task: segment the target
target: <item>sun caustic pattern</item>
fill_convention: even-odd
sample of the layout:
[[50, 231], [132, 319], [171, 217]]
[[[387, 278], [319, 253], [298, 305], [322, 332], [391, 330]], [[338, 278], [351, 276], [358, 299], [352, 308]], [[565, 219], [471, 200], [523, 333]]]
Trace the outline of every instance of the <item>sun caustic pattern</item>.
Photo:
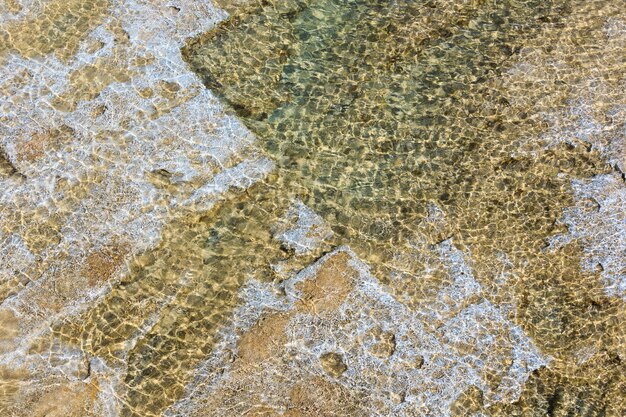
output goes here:
[[392, 0], [106, 0], [0, 0], [0, 415], [21, 417], [266, 416], [626, 416], [626, 2], [611, 0]]

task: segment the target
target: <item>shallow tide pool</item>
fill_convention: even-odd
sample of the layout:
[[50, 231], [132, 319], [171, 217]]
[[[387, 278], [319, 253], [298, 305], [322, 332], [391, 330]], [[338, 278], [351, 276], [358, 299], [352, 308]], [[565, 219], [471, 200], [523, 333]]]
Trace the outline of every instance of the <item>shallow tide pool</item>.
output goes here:
[[[121, 416], [198, 415], [242, 415], [238, 394], [225, 390], [210, 393], [229, 399], [222, 408], [175, 408], [181, 399], [194, 402], [195, 384], [201, 387], [229, 371], [204, 371], [217, 344], [237, 328], [251, 281], [275, 289], [279, 300], [299, 271], [343, 244], [365, 263], [385, 293], [442, 346], [452, 346], [450, 324], [482, 305], [499, 324], [470, 330], [487, 336], [454, 347], [459, 363], [470, 357], [481, 382], [471, 382], [444, 413], [461, 416], [621, 416], [626, 402], [624, 371], [624, 274], [620, 261], [587, 249], [595, 241], [577, 221], [597, 215], [604, 203], [587, 196], [585, 185], [600, 177], [624, 186], [623, 165], [610, 145], [623, 131], [624, 35], [609, 22], [623, 21], [626, 10], [622, 2], [562, 0], [494, 1], [263, 0], [219, 3], [231, 16], [209, 31], [187, 41], [182, 51], [184, 60], [212, 93], [257, 137], [260, 157], [274, 164], [266, 178], [218, 202], [210, 211], [174, 217], [164, 228], [157, 246], [133, 258], [127, 275], [85, 311], [54, 324], [51, 336], [125, 371], [118, 396]], [[371, 415], [439, 415], [411, 403], [420, 393], [392, 394], [393, 407], [366, 402], [360, 387], [344, 397], [363, 401]], [[319, 390], [342, 392], [352, 377], [351, 352], [322, 354], [321, 369], [336, 386]], [[270, 410], [271, 401], [251, 415], [353, 415], [364, 411], [357, 408], [287, 406]], [[512, 371], [489, 371], [489, 352], [474, 353], [482, 346], [503, 346], [505, 368], [524, 369], [520, 382]], [[415, 366], [443, 385], [436, 370], [458, 366], [424, 354]], [[508, 331], [531, 343], [536, 365], [499, 338]], [[404, 346], [392, 333], [379, 331], [375, 336], [393, 347], [378, 347], [374, 357], [391, 357]], [[312, 247], [289, 244], [289, 215], [309, 227], [302, 239]], [[171, 171], [154, 171], [155, 185], [175, 189]], [[273, 375], [272, 383], [289, 385], [289, 375]], [[328, 325], [352, 330], [351, 324], [337, 320]], [[598, 246], [621, 242], [619, 232]], [[258, 332], [271, 345], [274, 336]], [[513, 390], [502, 389], [514, 378]]]

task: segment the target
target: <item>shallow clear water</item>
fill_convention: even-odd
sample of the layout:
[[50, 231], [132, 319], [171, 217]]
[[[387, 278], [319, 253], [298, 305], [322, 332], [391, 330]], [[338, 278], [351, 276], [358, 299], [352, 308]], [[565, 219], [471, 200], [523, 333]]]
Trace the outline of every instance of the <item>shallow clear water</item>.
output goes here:
[[[575, 1], [471, 1], [459, 2], [294, 0], [265, 2], [242, 9], [216, 29], [188, 44], [184, 52], [189, 64], [211, 90], [220, 96], [259, 138], [261, 145], [276, 163], [275, 173], [266, 181], [225, 202], [203, 218], [171, 223], [160, 246], [137, 261], [131, 276], [77, 323], [60, 326], [58, 333], [111, 360], [119, 356], [123, 342], [146, 329], [144, 338], [129, 352], [125, 415], [157, 415], [180, 395], [198, 363], [212, 350], [214, 333], [227, 322], [240, 286], [252, 276], [265, 280], [281, 280], [270, 265], [290, 257], [271, 236], [272, 227], [297, 198], [324, 218], [335, 234], [330, 242], [292, 268], [301, 267], [332, 245], [347, 244], [374, 269], [375, 275], [412, 308], [426, 307], [441, 278], [427, 270], [418, 247], [450, 239], [472, 255], [474, 274], [494, 303], [515, 303], [518, 312], [513, 318], [546, 353], [565, 360], [589, 340], [596, 340], [608, 352], [614, 347], [616, 305], [604, 296], [596, 275], [580, 271], [580, 250], [575, 244], [558, 251], [546, 251], [549, 237], [565, 231], [559, 221], [565, 207], [572, 205], [571, 180], [610, 171], [601, 156], [585, 147], [561, 144], [524, 151], [525, 146], [548, 129], [533, 106], [511, 103], [512, 97], [526, 94], [528, 86], [503, 83], [504, 74], [518, 61], [523, 48], [540, 40], [548, 41], [580, 4]], [[543, 386], [566, 387], [576, 384], [581, 400], [601, 409], [603, 389], [585, 388], [585, 379], [551, 372], [533, 376], [523, 401], [502, 414], [540, 415], [546, 404], [556, 403], [554, 391]], [[514, 279], [503, 286], [497, 277], [504, 267]], [[436, 227], [428, 220], [435, 213], [447, 219]], [[565, 100], [557, 93], [552, 104], [565, 106]], [[612, 376], [617, 370], [603, 364], [601, 368]], [[153, 324], [149, 317], [157, 311], [159, 319]]]
[[[523, 126], [525, 136], [538, 131], [532, 122], [526, 122], [523, 114], [506, 115], [507, 100], [492, 83], [525, 43], [546, 22], [557, 21], [568, 9], [568, 2], [501, 2], [495, 5], [476, 1], [446, 8], [417, 2], [318, 2], [277, 2], [240, 19], [234, 19], [187, 48], [188, 60], [210, 88], [222, 96], [261, 138], [265, 149], [277, 160], [280, 194], [297, 196], [327, 219], [344, 242], [363, 247], [363, 256], [389, 256], [411, 237], [430, 204], [437, 204], [459, 222], [474, 199], [484, 199], [494, 188], [513, 197], [526, 175], [545, 176], [544, 161], [518, 161], [513, 155]], [[544, 220], [549, 222], [560, 216], [559, 185], [555, 182], [538, 186], [536, 199], [516, 202], [492, 201], [494, 211], [514, 218], [516, 213], [531, 216], [517, 228], [540, 229]], [[465, 224], [461, 233], [470, 236], [479, 224]], [[583, 172], [590, 164], [571, 164], [570, 168]], [[504, 173], [506, 169], [522, 171], [518, 179]], [[579, 151], [563, 152], [572, 158], [580, 157]], [[543, 239], [547, 232], [541, 229], [536, 239]]]

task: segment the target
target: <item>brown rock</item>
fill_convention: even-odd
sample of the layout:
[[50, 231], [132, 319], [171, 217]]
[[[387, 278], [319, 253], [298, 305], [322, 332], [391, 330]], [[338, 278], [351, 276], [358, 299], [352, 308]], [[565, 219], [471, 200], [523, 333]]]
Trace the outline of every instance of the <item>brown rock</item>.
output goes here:
[[395, 353], [396, 345], [395, 334], [391, 332], [383, 332], [380, 328], [376, 328], [373, 332], [377, 342], [372, 348], [372, 353], [376, 356], [380, 358], [387, 358], [393, 355], [394, 351]]
[[238, 353], [242, 366], [260, 363], [272, 357], [276, 357], [286, 342], [286, 337], [284, 331], [287, 324], [291, 316], [290, 314], [275, 314], [264, 316], [245, 334], [241, 337], [238, 347]]
[[295, 385], [290, 394], [291, 405], [290, 409], [285, 415], [291, 417], [308, 417], [350, 415], [355, 415], [358, 410], [355, 400], [347, 389], [338, 384], [333, 383], [320, 377], [314, 377]]
[[123, 245], [104, 248], [87, 256], [83, 270], [84, 275], [87, 277], [89, 286], [93, 286], [108, 280], [122, 263], [124, 259], [124, 255], [129, 251], [128, 247]]
[[4, 310], [0, 310], [0, 342], [10, 340], [17, 335], [18, 331], [18, 326], [19, 320], [12, 311], [7, 309], [2, 309]]
[[32, 409], [31, 417], [83, 417], [96, 415], [93, 411], [93, 405], [99, 389], [97, 383], [75, 383], [71, 384], [62, 384], [54, 387], [39, 398]]
[[46, 152], [54, 151], [61, 147], [62, 145], [70, 142], [73, 138], [74, 133], [72, 129], [65, 125], [60, 126], [60, 127], [33, 134], [30, 139], [22, 143], [19, 147], [18, 159], [22, 160], [26, 160], [31, 162], [35, 161], [44, 156], [45, 156]]
[[325, 372], [330, 375], [336, 378], [341, 376], [348, 368], [345, 363], [342, 355], [334, 352], [329, 352], [324, 354], [320, 356], [320, 361]]
[[303, 292], [303, 297], [298, 305], [298, 309], [317, 314], [334, 311], [341, 305], [354, 286], [353, 280], [358, 276], [358, 271], [351, 267], [348, 263], [350, 256], [344, 252], [337, 252], [335, 255], [329, 258], [322, 264], [313, 278], [305, 281], [297, 285], [297, 288]]

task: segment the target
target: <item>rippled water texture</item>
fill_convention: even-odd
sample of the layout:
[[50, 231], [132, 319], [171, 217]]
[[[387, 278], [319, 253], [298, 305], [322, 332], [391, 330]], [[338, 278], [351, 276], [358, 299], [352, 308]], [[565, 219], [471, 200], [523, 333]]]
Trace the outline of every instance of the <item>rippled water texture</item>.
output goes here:
[[[594, 340], [609, 357], [595, 366], [608, 376], [602, 388], [580, 388], [580, 400], [599, 408], [608, 397], [619, 371], [609, 352], [619, 347], [619, 305], [606, 297], [596, 274], [580, 271], [578, 246], [573, 243], [557, 250], [547, 250], [549, 238], [564, 232], [560, 219], [564, 208], [573, 204], [570, 181], [612, 171], [591, 147], [564, 142], [548, 147], [532, 147], [534, 138], [543, 136], [549, 127], [542, 113], [565, 107], [576, 92], [562, 86], [572, 79], [565, 70], [562, 78], [518, 85], [507, 78], [522, 53], [542, 46], [549, 55], [552, 42], [570, 36], [582, 36], [597, 14], [621, 12], [620, 5], [598, 2], [585, 15], [579, 14], [582, 3], [569, 1], [435, 2], [395, 1], [275, 1], [233, 18], [187, 47], [186, 58], [208, 87], [217, 92], [261, 139], [279, 166], [276, 181], [260, 192], [279, 194], [270, 204], [277, 204], [286, 195], [297, 196], [332, 225], [337, 241], [348, 244], [412, 305], [427, 305], [437, 281], [421, 262], [415, 242], [437, 243], [449, 237], [472, 253], [477, 278], [493, 299], [517, 305], [517, 321], [543, 350], [563, 359]], [[579, 54], [570, 70], [583, 77], [599, 56], [575, 50], [576, 38], [571, 49], [558, 52]], [[530, 384], [573, 384], [563, 369]], [[540, 407], [543, 387], [532, 386], [522, 407]], [[424, 221], [437, 206], [448, 223], [438, 228]], [[623, 77], [622, 59], [607, 64], [607, 73]], [[517, 96], [543, 98], [542, 108]], [[504, 285], [498, 276], [505, 268], [513, 278]], [[553, 409], [559, 409], [559, 399], [554, 399]]]
[[[626, 410], [624, 307], [619, 290], [607, 288], [622, 263], [589, 257], [582, 239], [568, 238], [574, 220], [600, 210], [588, 197], [580, 211], [573, 211], [591, 178], [610, 178], [623, 183], [623, 155], [601, 144], [623, 127], [624, 96], [624, 45], [607, 41], [607, 22], [625, 17], [623, 2], [560, 0], [498, 1], [244, 0], [216, 2], [232, 15], [209, 32], [189, 41], [183, 49], [184, 59], [201, 79], [258, 138], [260, 149], [274, 162], [274, 170], [262, 181], [219, 201], [210, 211], [176, 216], [165, 227], [158, 246], [134, 258], [128, 274], [89, 309], [55, 324], [52, 333], [34, 351], [46, 353], [58, 339], [125, 371], [118, 396], [122, 416], [159, 416], [184, 396], [203, 361], [207, 359], [242, 301], [240, 290], [253, 279], [272, 286], [281, 283], [337, 245], [348, 245], [392, 295], [426, 327], [436, 333], [451, 317], [439, 312], [442, 291], [468, 275], [480, 290], [480, 301], [469, 295], [457, 309], [475, 305], [498, 306], [497, 314], [522, 329], [551, 365], [532, 368], [518, 401], [486, 405], [485, 393], [471, 386], [453, 403], [452, 415], [537, 416], [619, 416]], [[51, 18], [8, 27], [11, 49], [31, 58], [54, 52], [62, 60], [76, 48], [79, 37], [99, 22], [110, 6], [108, 1], [94, 2], [74, 25], [57, 0], [43, 9]], [[323, 243], [303, 252], [278, 240], [285, 216], [293, 207], [310, 209], [315, 232]], [[70, 80], [73, 94], [51, 103], [61, 111], [73, 111], [81, 100], [92, 99], [110, 83], [128, 81], [130, 75], [113, 65], [103, 65], [102, 86], [95, 94], [80, 86], [99, 69], [97, 64]], [[127, 249], [123, 245], [95, 255], [87, 266], [98, 277], [117, 265]], [[337, 379], [348, 369], [337, 352], [322, 355], [322, 369]], [[166, 191], [177, 187], [171, 172], [156, 169], [150, 180]], [[380, 331], [376, 336], [385, 342], [375, 355], [392, 356], [397, 342], [393, 336]], [[318, 415], [349, 415], [360, 412], [352, 405], [339, 411], [330, 408]], [[12, 175], [14, 168], [4, 154], [0, 152], [0, 171]], [[506, 377], [486, 373], [487, 386], [498, 387]], [[67, 7], [80, 9], [86, 3], [74, 0]], [[339, 258], [337, 270], [348, 269], [345, 259]], [[285, 316], [270, 319], [284, 326]], [[63, 48], [45, 40], [53, 36]], [[0, 57], [9, 50], [0, 44]]]

